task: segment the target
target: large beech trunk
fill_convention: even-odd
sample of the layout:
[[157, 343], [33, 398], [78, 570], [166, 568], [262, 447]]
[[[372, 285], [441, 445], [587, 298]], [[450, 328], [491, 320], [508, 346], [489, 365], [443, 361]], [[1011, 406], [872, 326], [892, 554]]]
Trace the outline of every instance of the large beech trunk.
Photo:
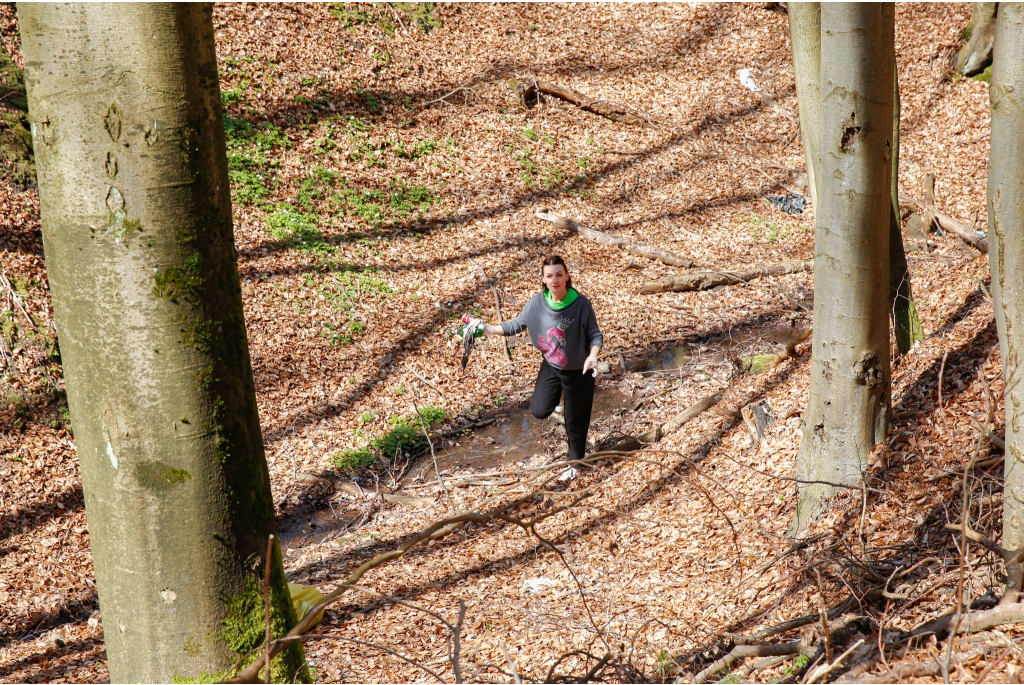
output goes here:
[[996, 29], [990, 90], [991, 112], [991, 147], [988, 180], [988, 221], [993, 240], [989, 243], [993, 298], [1005, 383], [1006, 444], [1003, 531], [1002, 547], [1016, 550], [1024, 540], [1024, 407], [1024, 248], [1024, 118], [1021, 114], [1024, 103], [1024, 8], [1019, 4], [1007, 3], [1000, 6]]
[[[80, 461], [109, 669], [113, 682], [164, 682], [215, 677], [264, 639], [263, 583], [268, 536], [277, 530], [257, 411], [235, 254], [211, 5], [205, 4], [25, 4], [18, 6], [39, 187], [45, 254], [75, 438]], [[277, 545], [272, 554], [271, 595], [273, 633], [281, 635], [296, 622]], [[296, 642], [272, 666], [274, 681], [307, 677], [301, 645]]]
[[[802, 139], [812, 206], [817, 214], [818, 206], [816, 170], [820, 163], [821, 109], [821, 14], [820, 3], [800, 2], [787, 5]], [[914, 343], [924, 339], [923, 328], [913, 300], [908, 264], [906, 260], [898, 209], [899, 132], [900, 118], [899, 95], [894, 63], [894, 98], [892, 174], [892, 207], [890, 213], [889, 249], [890, 253], [890, 311], [898, 351], [902, 354], [906, 353]]]
[[790, 2], [787, 7], [789, 21], [800, 128], [811, 203], [816, 214], [818, 209], [815, 172], [818, 162], [821, 116], [820, 61], [821, 56], [820, 21], [820, 2]]
[[[821, 53], [822, 123], [815, 242], [815, 297], [810, 398], [802, 422], [804, 430], [795, 468], [799, 480], [843, 484], [861, 483], [870, 449], [884, 438], [891, 413], [888, 302], [894, 75], [894, 7], [892, 3], [823, 3], [821, 7]], [[819, 513], [822, 502], [835, 491], [830, 484], [801, 484], [792, 531], [799, 532]]]

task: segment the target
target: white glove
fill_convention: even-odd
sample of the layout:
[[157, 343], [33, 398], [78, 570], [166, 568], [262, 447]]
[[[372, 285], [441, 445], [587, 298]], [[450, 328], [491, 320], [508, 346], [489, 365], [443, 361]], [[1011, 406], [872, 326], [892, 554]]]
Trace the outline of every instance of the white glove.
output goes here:
[[596, 355], [591, 355], [586, 358], [583, 369], [584, 376], [589, 370], [593, 370], [593, 374], [596, 378], [597, 370], [598, 360]]

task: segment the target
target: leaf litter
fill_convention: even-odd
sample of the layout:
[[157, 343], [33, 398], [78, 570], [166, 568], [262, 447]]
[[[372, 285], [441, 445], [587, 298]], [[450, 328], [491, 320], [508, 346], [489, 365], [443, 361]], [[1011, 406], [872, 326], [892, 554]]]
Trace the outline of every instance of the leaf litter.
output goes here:
[[[811, 325], [813, 274], [793, 274], [705, 292], [636, 296], [642, 282], [680, 272], [562, 231], [532, 216], [537, 208], [691, 258], [700, 268], [725, 269], [809, 258], [813, 253], [812, 213], [788, 216], [768, 203], [791, 183], [780, 169], [802, 169], [793, 80], [785, 13], [760, 5], [686, 5], [437, 5], [426, 25], [395, 6], [218, 4], [215, 15], [240, 268], [257, 392], [273, 488], [283, 522], [329, 510], [344, 522], [328, 534], [293, 538], [284, 557], [290, 580], [329, 589], [359, 563], [428, 523], [518, 488], [493, 474], [547, 464], [565, 446], [556, 426], [544, 427], [545, 449], [494, 468], [441, 470], [448, 492], [429, 468], [417, 479], [399, 479], [409, 459], [399, 445], [372, 470], [334, 470], [334, 456], [372, 443], [423, 406], [445, 412], [439, 434], [514, 411], [529, 395], [537, 353], [517, 338], [510, 364], [496, 340], [480, 341], [465, 375], [458, 368], [459, 344], [445, 333], [465, 309], [494, 322], [493, 286], [509, 318], [538, 290], [537, 263], [550, 252], [566, 255], [577, 286], [593, 300], [606, 336], [602, 358], [614, 368], [597, 382], [627, 399], [591, 434], [595, 442], [649, 430], [704, 396], [726, 390], [721, 412], [707, 412], [638, 460], [607, 463], [566, 480], [565, 489], [594, 491], [585, 504], [544, 521], [540, 533], [557, 544], [559, 555], [516, 528], [493, 523], [466, 529], [364, 577], [364, 586], [455, 618], [460, 599], [467, 604], [461, 661], [467, 680], [511, 680], [510, 663], [524, 679], [543, 680], [554, 665], [563, 677], [581, 677], [605, 649], [618, 655], [599, 675], [606, 680], [653, 680], [694, 673], [715, 658], [725, 632], [747, 632], [839, 604], [864, 576], [864, 555], [889, 570], [935, 556], [904, 582], [914, 596], [872, 615], [885, 631], [909, 629], [952, 607], [958, 551], [942, 524], [956, 518], [957, 471], [970, 459], [977, 432], [1002, 384], [987, 284], [987, 261], [949, 236], [935, 237], [937, 252], [909, 254], [915, 297], [928, 337], [893, 367], [896, 429], [874, 459], [870, 497], [839, 496], [807, 548], [786, 554], [794, 497], [791, 475], [807, 388], [809, 345], [759, 374], [744, 373], [735, 360], [780, 352], [788, 337]], [[15, 356], [0, 379], [0, 526], [0, 681], [92, 682], [108, 679], [77, 460], [69, 425], [40, 242], [37, 193], [5, 180], [1, 185], [3, 270], [33, 321], [18, 319], [11, 294], [0, 292], [4, 343]], [[912, 193], [925, 173], [936, 173], [939, 208], [985, 231], [984, 199], [989, 127], [987, 85], [950, 76], [945, 60], [958, 49], [968, 5], [901, 4], [897, 10], [897, 49], [903, 109], [900, 183]], [[351, 639], [383, 644], [451, 677], [445, 632], [426, 615], [392, 601], [359, 597], [330, 609], [306, 651], [320, 681], [401, 682], [425, 678], [414, 666]], [[655, 125], [629, 127], [546, 98], [529, 111], [520, 106], [515, 87], [540, 78], [644, 111]], [[961, 642], [952, 678], [1011, 678], [1021, 667], [1016, 650], [997, 664], [992, 631]], [[971, 598], [996, 585], [1000, 568], [989, 553], [970, 549], [968, 583]], [[756, 449], [734, 411], [763, 398], [776, 416]], [[990, 472], [977, 501], [986, 531], [1000, 529], [1000, 481]], [[7, 5], [0, 9], [3, 48], [20, 64], [15, 16]], [[667, 354], [686, 343], [686, 359], [667, 368], [641, 368], [632, 362]], [[793, 674], [793, 660], [733, 676], [770, 680]], [[932, 661], [927, 641], [888, 660]], [[776, 108], [736, 81], [745, 67]], [[845, 545], [847, 563], [814, 564]], [[942, 409], [937, 406], [939, 367], [944, 354]]]

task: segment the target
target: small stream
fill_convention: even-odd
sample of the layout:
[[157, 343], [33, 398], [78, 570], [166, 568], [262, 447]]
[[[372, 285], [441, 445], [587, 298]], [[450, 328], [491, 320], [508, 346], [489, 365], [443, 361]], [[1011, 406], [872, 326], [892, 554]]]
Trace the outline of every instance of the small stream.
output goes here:
[[[523, 403], [491, 416], [495, 422], [461, 436], [454, 436], [441, 445], [435, 445], [437, 468], [441, 473], [458, 469], [488, 470], [553, 452], [565, 448], [565, 428], [553, 417], [540, 421], [530, 414], [528, 403]], [[720, 334], [636, 356], [621, 356], [613, 365], [633, 373], [656, 375], [685, 368], [692, 363], [719, 363], [736, 355], [744, 355], [788, 344], [807, 329], [777, 325], [730, 334]], [[357, 526], [362, 516], [358, 500], [363, 500], [357, 485], [341, 481], [337, 486], [358, 498], [354, 500], [334, 495], [327, 506], [313, 511], [298, 512], [279, 521], [282, 548], [286, 553], [309, 544], [316, 544], [341, 534], [347, 528]], [[633, 399], [616, 387], [613, 377], [603, 375], [598, 377], [591, 422], [597, 424], [617, 410], [629, 407]], [[406, 483], [434, 479], [434, 460], [428, 452], [415, 462], [402, 481]], [[421, 498], [387, 495], [388, 500], [415, 507]]]

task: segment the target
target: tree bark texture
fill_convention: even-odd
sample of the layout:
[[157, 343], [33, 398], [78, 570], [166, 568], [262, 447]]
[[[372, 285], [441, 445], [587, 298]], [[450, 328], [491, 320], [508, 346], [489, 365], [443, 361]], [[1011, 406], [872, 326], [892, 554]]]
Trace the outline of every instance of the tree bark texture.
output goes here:
[[909, 270], [906, 258], [899, 212], [898, 194], [900, 138], [900, 121], [901, 111], [897, 70], [894, 58], [894, 72], [893, 81], [894, 91], [893, 144], [890, 211], [889, 216], [890, 287], [889, 298], [893, 328], [899, 354], [906, 354], [915, 343], [924, 340], [923, 328], [913, 300]]
[[821, 42], [821, 2], [792, 2], [787, 5], [799, 115], [800, 128], [811, 203], [816, 215], [818, 210], [817, 187], [814, 171], [818, 164], [819, 145], [821, 125], [821, 99], [820, 76]]
[[[798, 479], [841, 484], [860, 483], [872, 447], [883, 439], [891, 416], [888, 299], [893, 116], [894, 32], [894, 7], [892, 3], [823, 3], [821, 7], [821, 42], [822, 129], [815, 241], [815, 297], [810, 398], [802, 419], [803, 431], [796, 469]], [[830, 484], [801, 484], [792, 531], [801, 532], [834, 490]]]
[[[277, 529], [257, 410], [235, 254], [211, 5], [207, 4], [27, 4], [18, 7], [40, 198], [45, 255], [76, 443], [80, 461], [110, 675], [114, 682], [159, 682], [216, 677], [264, 639], [263, 579], [268, 536]], [[296, 622], [278, 548], [275, 544], [271, 571], [271, 619], [274, 635], [282, 635]], [[272, 665], [273, 680], [308, 679], [298, 641]]]
[[972, 3], [970, 26], [971, 32], [966, 45], [961, 50], [956, 61], [956, 70], [963, 75], [970, 76], [980, 73], [992, 62], [994, 37], [997, 21], [997, 13], [999, 9], [999, 3]]
[[1005, 384], [1006, 446], [1004, 496], [1004, 523], [1002, 547], [1016, 550], [1024, 540], [1024, 424], [1024, 369], [1021, 364], [1024, 353], [1024, 115], [1024, 6], [1016, 3], [1005, 3], [1000, 7], [996, 30], [992, 75], [990, 80], [991, 124], [991, 147], [988, 180], [988, 222], [993, 239], [990, 244], [990, 265], [992, 276], [992, 291]]

